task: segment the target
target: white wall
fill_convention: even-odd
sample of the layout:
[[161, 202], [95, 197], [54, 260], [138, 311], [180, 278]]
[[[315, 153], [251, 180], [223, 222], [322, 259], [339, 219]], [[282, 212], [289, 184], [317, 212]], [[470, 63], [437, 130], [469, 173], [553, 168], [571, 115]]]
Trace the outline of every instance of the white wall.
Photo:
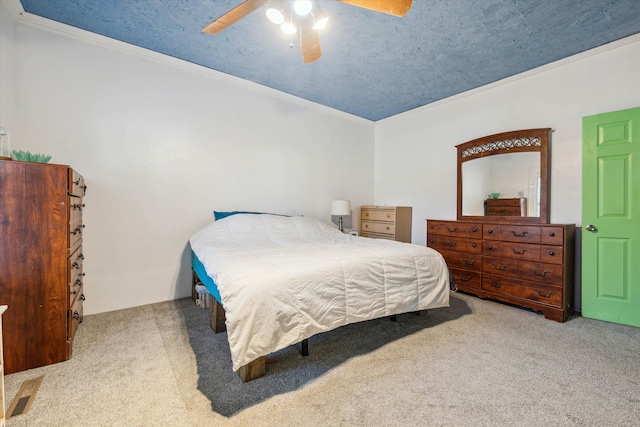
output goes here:
[[375, 134], [375, 203], [380, 204], [413, 206], [413, 243], [425, 245], [426, 235], [425, 219], [456, 219], [456, 146], [469, 140], [496, 133], [518, 129], [551, 127], [554, 131], [551, 140], [551, 222], [581, 224], [581, 117], [588, 115], [640, 106], [640, 37], [633, 36], [609, 46], [603, 47], [471, 92], [378, 122]]
[[13, 112], [14, 110], [13, 106], [15, 102], [13, 86], [14, 76], [14, 60], [13, 62], [15, 39], [15, 27], [14, 22], [10, 14], [4, 9], [5, 5], [0, 2], [0, 127], [5, 128], [9, 133], [14, 126], [15, 120]]
[[[187, 246], [190, 235], [212, 220], [212, 210], [255, 210], [309, 216], [329, 221], [331, 199], [351, 199], [355, 214], [373, 199], [373, 123], [211, 71], [34, 17], [20, 18], [15, 22], [15, 40], [5, 35], [4, 25], [6, 10], [2, 10], [3, 19], [2, 46], [8, 45], [16, 73], [6, 75], [3, 55], [2, 88], [13, 85], [16, 89], [9, 107], [16, 119], [12, 126], [13, 148], [52, 154], [52, 163], [69, 164], [85, 177], [88, 187], [84, 220], [86, 227], [84, 236], [86, 313], [96, 313], [190, 296], [190, 270]], [[44, 26], [44, 30], [32, 25], [32, 21]]]

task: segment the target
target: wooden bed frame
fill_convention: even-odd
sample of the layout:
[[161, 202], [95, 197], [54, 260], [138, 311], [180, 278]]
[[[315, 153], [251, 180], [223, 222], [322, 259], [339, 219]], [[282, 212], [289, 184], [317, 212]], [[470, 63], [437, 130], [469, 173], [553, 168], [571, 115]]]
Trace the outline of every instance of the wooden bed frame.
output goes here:
[[[239, 368], [237, 372], [243, 382], [247, 382], [264, 376], [266, 371], [266, 356], [262, 356]], [[210, 317], [209, 324], [214, 333], [226, 332], [225, 311], [221, 303], [214, 297], [210, 295], [211, 300], [210, 307]], [[196, 300], [195, 285], [202, 283], [196, 272], [192, 268], [192, 299]], [[308, 339], [304, 339], [301, 343], [300, 354], [305, 357], [309, 355], [308, 346]], [[426, 316], [427, 310], [413, 311], [412, 313], [421, 316]], [[390, 321], [396, 321], [396, 315], [389, 316]]]

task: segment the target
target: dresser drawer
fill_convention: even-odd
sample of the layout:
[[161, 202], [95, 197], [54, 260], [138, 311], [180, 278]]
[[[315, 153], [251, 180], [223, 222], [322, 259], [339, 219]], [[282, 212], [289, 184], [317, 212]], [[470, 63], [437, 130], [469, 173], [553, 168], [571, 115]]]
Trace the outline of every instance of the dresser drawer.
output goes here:
[[551, 263], [556, 264], [563, 264], [563, 248], [560, 246], [542, 246], [541, 250], [540, 259], [543, 262]]
[[72, 169], [69, 169], [69, 181], [70, 179], [68, 190], [69, 195], [80, 197], [84, 197], [86, 191], [86, 187], [84, 179], [79, 173]]
[[538, 284], [528, 283], [521, 280], [488, 275], [484, 274], [482, 282], [482, 289], [489, 292], [493, 292], [533, 301], [537, 301], [546, 304], [556, 306], [562, 306], [562, 290], [558, 288], [552, 287], [542, 284]]
[[67, 280], [69, 284], [76, 280], [77, 277], [83, 277], [83, 264], [84, 256], [82, 252], [82, 246], [80, 246], [74, 252], [67, 260]]
[[449, 271], [451, 271], [452, 276], [458, 285], [479, 289], [481, 288], [481, 274], [478, 272], [464, 270], [453, 268]]
[[384, 234], [389, 234], [393, 236], [395, 232], [395, 228], [393, 223], [373, 222], [366, 221], [362, 221], [361, 227], [363, 232], [375, 233]]
[[84, 298], [81, 293], [76, 299], [74, 303], [69, 311], [68, 326], [68, 341], [72, 342], [78, 327], [83, 318], [83, 304]]
[[540, 245], [534, 244], [529, 244], [513, 242], [498, 242], [498, 253], [501, 258], [511, 258], [530, 261], [540, 261]]
[[482, 256], [477, 254], [464, 253], [460, 252], [446, 251], [440, 251], [444, 258], [449, 268], [455, 268], [467, 270], [480, 272], [482, 269]]
[[372, 233], [368, 232], [361, 232], [360, 235], [362, 237], [372, 238], [376, 239], [395, 240], [395, 238], [393, 234]]
[[504, 225], [500, 225], [500, 240], [505, 241], [525, 243], [531, 243], [540, 244], [540, 233], [541, 231], [539, 226]]
[[483, 236], [482, 234], [483, 239], [488, 240], [499, 240], [500, 238], [500, 226], [497, 224], [484, 224], [482, 228], [483, 232]]
[[518, 261], [513, 259], [504, 258], [504, 259], [501, 258], [483, 257], [483, 273], [516, 278], [518, 277]]
[[564, 245], [564, 227], [556, 226], [543, 226], [541, 229], [541, 243], [544, 245]]
[[434, 234], [446, 236], [460, 237], [467, 238], [467, 229], [469, 225], [468, 223], [455, 222], [445, 221], [428, 221], [427, 229], [429, 234]]
[[431, 235], [430, 233], [427, 240], [427, 246], [431, 247], [439, 251], [442, 250], [448, 250], [460, 252], [467, 252], [481, 254], [482, 252], [482, 240], [471, 240], [459, 237]]
[[365, 220], [378, 221], [384, 221], [395, 222], [396, 218], [395, 209], [382, 209], [362, 208], [361, 215], [361, 219]]
[[520, 279], [546, 283], [547, 284], [557, 286], [562, 286], [563, 282], [563, 269], [562, 265], [542, 263], [536, 262], [520, 261], [518, 265], [518, 276]]

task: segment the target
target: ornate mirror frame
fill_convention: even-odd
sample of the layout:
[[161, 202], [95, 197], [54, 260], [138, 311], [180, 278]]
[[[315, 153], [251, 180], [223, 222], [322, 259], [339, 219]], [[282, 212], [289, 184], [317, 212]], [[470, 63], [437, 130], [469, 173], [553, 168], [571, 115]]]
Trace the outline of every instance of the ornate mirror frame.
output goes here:
[[[550, 128], [540, 128], [511, 131], [482, 137], [456, 146], [458, 151], [457, 164], [457, 220], [462, 221], [514, 223], [536, 223], [545, 224], [549, 223], [549, 213], [550, 151]], [[515, 152], [540, 152], [540, 213], [538, 217], [507, 216], [462, 216], [463, 188], [462, 164], [468, 161], [484, 157]]]

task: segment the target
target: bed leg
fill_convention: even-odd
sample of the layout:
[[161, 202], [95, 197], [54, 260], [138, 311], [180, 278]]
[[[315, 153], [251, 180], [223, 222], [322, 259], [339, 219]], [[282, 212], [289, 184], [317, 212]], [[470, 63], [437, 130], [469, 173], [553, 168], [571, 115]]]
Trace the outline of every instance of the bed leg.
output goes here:
[[412, 312], [414, 314], [418, 316], [426, 316], [428, 311], [428, 310], [425, 309], [425, 310], [416, 311]]
[[395, 322], [397, 320], [397, 316], [394, 314], [395, 315], [390, 315], [389, 317], [390, 321]]
[[247, 382], [261, 377], [265, 375], [266, 362], [266, 358], [267, 357], [263, 356], [239, 368], [237, 372], [243, 382]]
[[300, 352], [301, 356], [305, 357], [309, 355], [308, 344], [308, 339], [304, 339], [301, 343], [301, 348]]
[[210, 326], [212, 330], [216, 333], [222, 332], [226, 331], [225, 316], [225, 312], [223, 306], [217, 301], [218, 300], [211, 295], [210, 314]]

